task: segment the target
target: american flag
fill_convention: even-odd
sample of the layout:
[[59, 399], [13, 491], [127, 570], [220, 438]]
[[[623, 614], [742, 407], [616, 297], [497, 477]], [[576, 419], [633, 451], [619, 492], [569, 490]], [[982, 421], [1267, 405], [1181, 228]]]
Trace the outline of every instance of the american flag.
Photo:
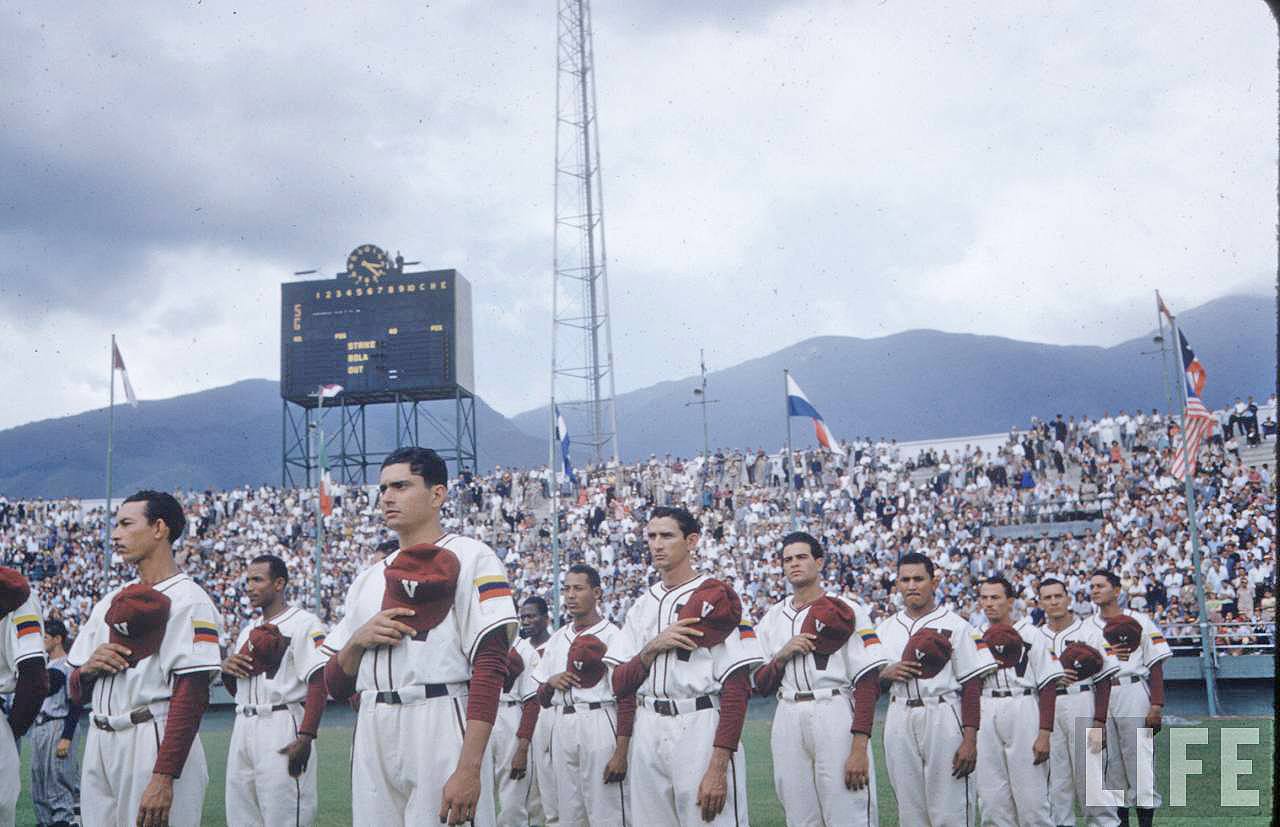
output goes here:
[[1215, 417], [1204, 405], [1200, 398], [1207, 376], [1205, 369], [1193, 352], [1181, 331], [1177, 331], [1181, 353], [1186, 391], [1186, 404], [1184, 415], [1182, 441], [1175, 454], [1172, 469], [1173, 477], [1184, 480], [1195, 473], [1198, 453], [1201, 443], [1211, 431]]

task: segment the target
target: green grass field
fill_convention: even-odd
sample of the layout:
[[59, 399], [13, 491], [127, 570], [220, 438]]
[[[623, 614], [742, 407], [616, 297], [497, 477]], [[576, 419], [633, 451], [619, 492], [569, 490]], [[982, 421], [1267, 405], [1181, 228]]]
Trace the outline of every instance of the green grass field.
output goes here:
[[[1252, 718], [1211, 722], [1205, 725], [1209, 732], [1209, 744], [1188, 749], [1188, 758], [1202, 761], [1202, 774], [1187, 778], [1187, 807], [1168, 807], [1168, 770], [1162, 771], [1157, 783], [1167, 805], [1156, 818], [1160, 825], [1198, 825], [1231, 823], [1233, 827], [1259, 827], [1268, 824], [1273, 785], [1274, 719]], [[333, 827], [352, 824], [348, 772], [350, 753], [350, 725], [335, 723], [323, 728], [318, 742], [320, 767], [318, 824]], [[755, 827], [781, 827], [786, 822], [774, 793], [769, 745], [769, 720], [749, 720], [744, 735], [748, 756], [751, 824]], [[1237, 786], [1244, 790], [1260, 790], [1257, 807], [1219, 807], [1219, 732], [1225, 727], [1257, 727], [1260, 744], [1239, 747], [1237, 758], [1252, 762], [1252, 772], [1241, 776]], [[203, 825], [226, 825], [223, 805], [225, 764], [230, 734], [230, 715], [224, 711], [210, 714], [201, 732], [210, 770], [210, 781], [205, 800]], [[879, 721], [875, 746], [881, 824], [898, 825], [895, 800], [886, 776]], [[36, 824], [29, 796], [28, 744], [23, 746], [23, 794], [18, 804], [18, 825]], [[1168, 728], [1157, 737], [1157, 766], [1167, 768]]]

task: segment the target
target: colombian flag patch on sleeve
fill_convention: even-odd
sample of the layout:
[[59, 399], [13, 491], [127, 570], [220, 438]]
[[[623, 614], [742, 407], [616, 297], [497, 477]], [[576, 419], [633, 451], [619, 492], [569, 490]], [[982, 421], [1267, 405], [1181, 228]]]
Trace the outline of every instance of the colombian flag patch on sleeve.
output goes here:
[[18, 638], [40, 633], [40, 623], [39, 618], [35, 615], [28, 614], [16, 617], [14, 622], [16, 627]]
[[864, 629], [857, 632], [864, 645], [880, 644], [880, 641], [876, 632], [872, 629]]
[[1166, 643], [1166, 638], [1159, 632], [1151, 632], [1151, 638], [1152, 642], [1156, 644], [1161, 644]]
[[219, 642], [217, 628], [215, 624], [211, 622], [198, 620], [193, 620], [193, 643], [211, 643], [216, 644]]
[[319, 648], [324, 642], [326, 638], [325, 632], [317, 631], [313, 631], [310, 636], [313, 643], [314, 647]]
[[741, 639], [755, 639], [756, 635], [752, 624], [748, 623], [740, 623], [738, 628]]
[[512, 591], [505, 577], [501, 575], [490, 575], [476, 578], [474, 582], [479, 594], [481, 603], [491, 599], [512, 596]]

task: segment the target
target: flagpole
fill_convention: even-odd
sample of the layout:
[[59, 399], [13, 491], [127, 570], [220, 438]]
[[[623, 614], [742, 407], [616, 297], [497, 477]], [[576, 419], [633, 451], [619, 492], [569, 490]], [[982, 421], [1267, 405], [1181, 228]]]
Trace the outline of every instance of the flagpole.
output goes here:
[[1155, 291], [1157, 300], [1157, 317], [1161, 342], [1162, 370], [1162, 376], [1166, 399], [1166, 415], [1170, 414], [1172, 410], [1172, 401], [1171, 392], [1169, 384], [1169, 369], [1166, 348], [1165, 334], [1163, 323], [1163, 315], [1160, 310], [1162, 303], [1158, 291]]
[[321, 492], [324, 482], [324, 436], [322, 419], [324, 388], [320, 387], [317, 393], [317, 418], [316, 423], [317, 445], [317, 462], [318, 472], [316, 494], [316, 514], [317, 520], [316, 543], [313, 554], [313, 594], [314, 610], [317, 616], [323, 619], [321, 593], [321, 571], [324, 541], [324, 513]]
[[116, 345], [114, 333], [112, 334], [109, 358], [109, 421], [107, 445], [106, 478], [106, 505], [103, 534], [104, 546], [104, 574], [109, 578], [112, 559], [112, 551], [110, 539], [112, 527], [112, 473], [113, 451], [114, 411], [114, 382]]
[[794, 474], [794, 470], [791, 466], [793, 461], [791, 431], [790, 421], [791, 417], [789, 397], [789, 369], [784, 369], [784, 411], [786, 419], [786, 451], [783, 464], [783, 480], [787, 490], [787, 498], [793, 529], [796, 523], [795, 502], [793, 495], [793, 485], [790, 477]]
[[551, 422], [549, 444], [549, 461], [551, 504], [551, 568], [552, 590], [552, 626], [558, 629], [560, 617], [560, 551], [558, 526], [559, 510], [559, 486], [556, 468], [556, 460], [558, 435], [557, 410], [553, 395], [550, 406], [550, 414]]
[[1202, 569], [1202, 557], [1199, 541], [1195, 505], [1194, 474], [1195, 459], [1188, 449], [1188, 428], [1186, 366], [1183, 361], [1182, 339], [1174, 316], [1169, 314], [1179, 368], [1182, 405], [1181, 437], [1186, 455], [1184, 479], [1189, 532], [1192, 546], [1192, 564], [1200, 628], [1202, 667], [1206, 688], [1208, 712], [1210, 717], [1217, 717], [1216, 666], [1213, 649], [1214, 641], [1211, 635]]

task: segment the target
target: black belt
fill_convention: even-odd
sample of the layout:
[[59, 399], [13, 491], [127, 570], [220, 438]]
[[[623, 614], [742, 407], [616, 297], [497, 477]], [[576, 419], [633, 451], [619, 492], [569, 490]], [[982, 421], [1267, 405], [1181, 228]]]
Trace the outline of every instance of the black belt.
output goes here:
[[[421, 686], [426, 699], [447, 696], [449, 692], [447, 684], [427, 684]], [[403, 703], [399, 692], [395, 691], [378, 691], [375, 696], [375, 703], [383, 704], [396, 705]]]
[[[675, 716], [681, 713], [676, 702], [672, 700], [660, 699], [655, 699], [647, 702], [656, 713], [666, 716]], [[700, 711], [714, 708], [714, 703], [711, 696], [704, 695], [694, 699], [694, 711]]]
[[[959, 692], [949, 691], [941, 694], [927, 698], [908, 698], [904, 700], [904, 705], [909, 708], [919, 708], [924, 707], [928, 703], [940, 704], [951, 698], [958, 696]], [[898, 701], [898, 696], [891, 696], [890, 702], [894, 703]]]
[[992, 690], [983, 694], [988, 697], [997, 698], [1008, 698], [1028, 696], [1036, 693], [1034, 689], [1020, 689], [1004, 690], [1000, 689]]
[[575, 705], [571, 704], [564, 705], [560, 708], [563, 714], [574, 714], [579, 711], [598, 710], [605, 706], [607, 702], [592, 702], [588, 703], [580, 703]]
[[67, 716], [50, 716], [40, 712], [36, 720], [36, 724], [42, 724], [50, 721], [65, 720]]
[[522, 706], [524, 702], [522, 701], [511, 701], [510, 700], [501, 702], [508, 707]]
[[[806, 702], [815, 700], [817, 698], [834, 697], [841, 694], [841, 689], [835, 689], [800, 692], [796, 692], [789, 700], [799, 702]], [[783, 700], [788, 700], [785, 696]]]
[[288, 704], [282, 703], [274, 705], [266, 712], [260, 710], [255, 706], [247, 706], [238, 713], [246, 717], [253, 717], [271, 712], [283, 711], [288, 709]]
[[[1092, 691], [1092, 685], [1086, 685], [1072, 684], [1068, 686], [1058, 686], [1055, 691], [1055, 695], [1062, 696], [1072, 694], [1078, 694]], [[1072, 688], [1080, 685], [1080, 688], [1072, 689]]]
[[1111, 681], [1112, 686], [1118, 686], [1128, 684], [1138, 683], [1144, 680], [1143, 676], [1131, 675], [1129, 676], [1113, 677]]
[[[146, 707], [142, 707], [132, 711], [129, 717], [131, 724], [135, 726], [153, 720], [154, 716], [150, 709]], [[117, 731], [111, 725], [107, 716], [95, 715], [93, 721], [95, 727], [101, 730], [111, 732]]]

